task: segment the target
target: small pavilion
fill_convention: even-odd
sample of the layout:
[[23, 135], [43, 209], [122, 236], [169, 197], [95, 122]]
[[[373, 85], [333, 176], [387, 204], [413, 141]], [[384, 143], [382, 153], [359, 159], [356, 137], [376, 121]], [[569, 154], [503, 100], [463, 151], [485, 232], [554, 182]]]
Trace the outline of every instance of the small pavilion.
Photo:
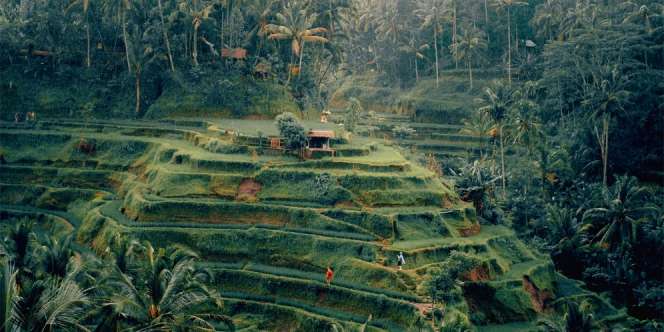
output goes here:
[[309, 158], [328, 155], [333, 157], [335, 154], [335, 150], [331, 148], [331, 141], [335, 136], [334, 131], [328, 130], [310, 130], [307, 134], [307, 145], [305, 151], [305, 157]]

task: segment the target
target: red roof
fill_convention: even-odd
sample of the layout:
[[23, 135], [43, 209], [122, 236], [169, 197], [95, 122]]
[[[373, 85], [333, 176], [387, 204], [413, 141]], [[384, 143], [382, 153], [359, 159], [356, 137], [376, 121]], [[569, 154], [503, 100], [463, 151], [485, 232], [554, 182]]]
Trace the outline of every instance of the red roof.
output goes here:
[[223, 48], [221, 51], [222, 57], [225, 57], [237, 59], [245, 59], [247, 55], [247, 50], [243, 48], [235, 48], [231, 49], [227, 48]]
[[334, 131], [328, 130], [311, 130], [308, 132], [308, 136], [311, 137], [331, 138], [334, 138], [335, 136]]

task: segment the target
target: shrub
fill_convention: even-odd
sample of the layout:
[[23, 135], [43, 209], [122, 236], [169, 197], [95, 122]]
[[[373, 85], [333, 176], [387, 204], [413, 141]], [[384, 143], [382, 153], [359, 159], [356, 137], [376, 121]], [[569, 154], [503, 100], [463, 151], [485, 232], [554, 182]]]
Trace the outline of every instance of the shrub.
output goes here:
[[364, 110], [360, 102], [357, 98], [351, 97], [349, 100], [349, 104], [347, 108], [347, 112], [344, 121], [344, 128], [350, 132], [354, 132], [358, 121], [360, 117], [360, 113]]
[[392, 130], [392, 132], [395, 137], [404, 139], [410, 137], [411, 135], [415, 134], [416, 130], [406, 125], [396, 125]]
[[306, 136], [304, 128], [295, 115], [286, 111], [276, 118], [276, 124], [280, 133], [280, 136], [284, 139], [286, 148], [290, 150], [297, 150], [303, 148], [306, 143]]

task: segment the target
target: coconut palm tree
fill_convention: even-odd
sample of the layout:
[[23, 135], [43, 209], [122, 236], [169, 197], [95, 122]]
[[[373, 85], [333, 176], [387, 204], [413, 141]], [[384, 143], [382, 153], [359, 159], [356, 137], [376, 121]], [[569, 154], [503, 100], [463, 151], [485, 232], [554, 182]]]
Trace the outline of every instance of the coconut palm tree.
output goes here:
[[[458, 7], [457, 0], [447, 0], [447, 4], [450, 8], [451, 13], [452, 17], [451, 19], [452, 21], [452, 43], [453, 45], [458, 43], [458, 14]], [[455, 59], [455, 69], [458, 69], [458, 61], [459, 60]]]
[[210, 19], [210, 15], [214, 9], [214, 5], [213, 3], [201, 0], [188, 0], [178, 3], [178, 10], [186, 15], [187, 19], [191, 21], [192, 41], [192, 54], [191, 52], [193, 66], [199, 66], [198, 57], [198, 46], [199, 40], [198, 33], [201, 26], [204, 22]]
[[416, 82], [419, 82], [420, 75], [419, 74], [419, 70], [418, 59], [425, 59], [423, 52], [429, 48], [428, 44], [420, 44], [415, 34], [412, 32], [410, 38], [403, 44], [399, 48], [399, 50], [405, 53], [411, 54], [414, 59], [414, 70], [415, 74]]
[[164, 17], [164, 11], [162, 3], [162, 0], [157, 0], [160, 20], [160, 28], [162, 32], [163, 37], [169, 63], [170, 68], [172, 72], [175, 72], [175, 67], [168, 34], [168, 29]]
[[227, 317], [217, 313], [223, 304], [218, 294], [205, 285], [210, 275], [197, 267], [195, 262], [198, 258], [194, 253], [183, 248], [174, 247], [155, 250], [148, 242], [144, 247], [143, 258], [145, 263], [127, 274], [118, 271], [113, 279], [108, 281], [108, 286], [115, 291], [108, 295], [107, 306], [112, 309], [114, 317], [118, 317], [121, 326], [126, 325], [141, 329], [152, 330], [175, 330], [194, 327], [203, 330], [214, 330], [214, 322], [224, 322], [229, 328], [233, 329], [232, 321]]
[[610, 127], [612, 118], [620, 112], [624, 111], [624, 107], [630, 97], [630, 93], [627, 89], [628, 77], [619, 72], [616, 67], [603, 66], [595, 74], [595, 79], [592, 83], [592, 87], [587, 94], [586, 98], [581, 103], [591, 111], [593, 120], [601, 122], [601, 130], [594, 126], [594, 133], [600, 147], [601, 156], [603, 168], [602, 176], [604, 185], [607, 186], [609, 147], [609, 141]]
[[470, 86], [471, 91], [473, 88], [473, 77], [472, 66], [473, 60], [482, 56], [487, 47], [487, 45], [484, 32], [475, 27], [469, 26], [461, 30], [461, 36], [457, 40], [457, 42], [450, 45], [450, 51], [456, 60], [465, 60], [468, 70]]
[[627, 176], [622, 176], [617, 179], [613, 186], [609, 188], [603, 187], [601, 195], [602, 198], [601, 207], [592, 208], [587, 210], [583, 215], [583, 221], [587, 223], [583, 229], [586, 232], [591, 232], [592, 237], [591, 242], [600, 244], [602, 247], [614, 250], [620, 246], [625, 244], [634, 243], [635, 239], [637, 226], [640, 219], [656, 212], [656, 208], [649, 206], [644, 206], [641, 201], [648, 192], [647, 188], [639, 186], [636, 178]]
[[498, 177], [492, 176], [489, 168], [485, 160], [481, 159], [465, 164], [457, 175], [453, 170], [452, 173], [461, 179], [457, 183], [462, 199], [472, 202], [478, 216], [486, 217], [486, 208], [495, 184], [498, 180]]
[[512, 80], [511, 65], [511, 12], [514, 7], [523, 6], [528, 5], [527, 1], [509, 0], [494, 0], [494, 6], [501, 10], [505, 11], [507, 16], [507, 42], [508, 40], [507, 50], [508, 60], [507, 58], [508, 74], [508, 82], [510, 85]]
[[76, 0], [67, 7], [67, 11], [73, 10], [75, 8], [81, 11], [85, 24], [86, 36], [86, 59], [85, 63], [87, 68], [91, 67], [91, 43], [90, 22], [91, 8], [91, 4], [90, 0]]
[[536, 6], [536, 10], [534, 15], [531, 20], [531, 24], [537, 28], [537, 35], [544, 38], [548, 41], [553, 40], [555, 35], [557, 34], [557, 30], [561, 23], [562, 15], [563, 14], [561, 5], [559, 1], [547, 0], [546, 1]]
[[538, 105], [532, 101], [526, 98], [521, 98], [514, 103], [512, 121], [513, 142], [521, 144], [526, 147], [529, 157], [531, 157], [536, 146], [541, 140], [544, 134], [540, 121], [536, 115], [538, 111]]
[[33, 223], [26, 219], [22, 219], [9, 231], [4, 240], [4, 247], [3, 245], [4, 252], [12, 261], [15, 266], [16, 270], [20, 270], [28, 266], [31, 256], [31, 245], [34, 244], [35, 236], [32, 230]]
[[110, 18], [114, 18], [114, 24], [119, 25], [122, 29], [122, 37], [124, 45], [125, 53], [125, 57], [127, 64], [128, 71], [131, 73], [131, 65], [128, 48], [127, 24], [126, 11], [130, 8], [130, 4], [129, 0], [108, 0], [103, 2], [102, 3], [102, 12], [104, 16]]
[[[283, 12], [276, 14], [277, 24], [269, 24], [265, 26], [265, 30], [268, 34], [268, 39], [275, 40], [291, 40], [291, 51], [294, 56], [299, 56], [299, 63], [298, 67], [301, 75], [305, 42], [318, 43], [327, 43], [328, 39], [318, 35], [327, 32], [327, 29], [323, 27], [314, 27], [313, 25], [317, 18], [317, 14], [308, 12], [307, 6], [299, 2], [293, 2], [286, 5]], [[289, 82], [291, 77], [291, 71], [289, 68]]]
[[[0, 330], [5, 331], [10, 331], [15, 330], [20, 321], [21, 314], [19, 310], [19, 302], [21, 299], [19, 293], [19, 289], [17, 280], [18, 272], [7, 258], [8, 257], [2, 257], [2, 270], [0, 276], [0, 301], [2, 306], [0, 312]], [[0, 249], [4, 251], [4, 246]]]
[[[588, 332], [596, 330], [593, 325], [593, 318], [592, 314], [587, 313], [585, 309], [580, 307], [578, 304], [570, 301], [566, 303], [564, 316], [562, 321], [557, 318], [555, 319], [545, 318], [538, 320], [537, 324], [539, 331], [546, 332]], [[588, 305], [585, 302], [580, 306], [585, 307]]]
[[150, 18], [146, 14], [148, 10], [143, 2], [132, 2], [127, 12], [130, 26], [127, 36], [128, 50], [131, 59], [130, 64], [135, 81], [135, 115], [139, 118], [142, 114], [142, 80], [143, 70], [156, 59], [158, 55], [155, 51], [155, 45], [160, 44], [158, 34], [150, 33], [153, 29]]
[[508, 85], [501, 81], [495, 81], [491, 86], [486, 88], [484, 96], [477, 101], [483, 104], [479, 109], [480, 111], [485, 112], [491, 117], [493, 123], [495, 124], [496, 134], [499, 138], [502, 185], [503, 195], [506, 195], [506, 179], [504, 155], [504, 148], [505, 136], [504, 129], [505, 121], [507, 117], [507, 113], [511, 108], [514, 102], [514, 91]]
[[439, 87], [439, 64], [438, 41], [439, 35], [442, 31], [442, 23], [449, 19], [450, 11], [444, 0], [428, 0], [417, 2], [418, 9], [414, 12], [422, 22], [421, 27], [422, 29], [431, 28], [433, 32], [433, 40], [435, 61], [436, 81], [436, 87]]
[[461, 134], [478, 137], [480, 141], [480, 154], [483, 159], [485, 153], [487, 140], [489, 132], [492, 126], [491, 120], [489, 116], [486, 112], [474, 111], [476, 112], [471, 112], [470, 116], [463, 120], [463, 127], [460, 131], [460, 135]]
[[574, 210], [562, 206], [547, 204], [546, 207], [546, 227], [548, 231], [547, 238], [549, 243], [553, 245], [557, 245], [563, 241], [570, 240], [578, 234], [579, 224]]
[[[46, 331], [63, 330], [72, 331], [88, 331], [80, 322], [85, 318], [90, 301], [87, 290], [82, 289], [75, 280], [82, 270], [81, 262], [75, 259], [64, 264], [66, 272], [62, 277], [48, 274], [43, 275], [38, 279], [34, 278], [34, 274], [28, 268], [16, 269], [14, 261], [3, 248], [0, 252], [0, 265], [2, 265], [0, 272], [0, 293], [3, 307], [0, 311], [0, 331]], [[36, 259], [36, 264], [40, 263], [41, 259]], [[34, 238], [34, 232], [29, 237]]]
[[276, 2], [275, 0], [255, 0], [247, 3], [247, 10], [250, 15], [249, 20], [252, 27], [250, 31], [247, 34], [244, 43], [246, 45], [251, 43], [252, 39], [258, 37], [258, 44], [256, 52], [256, 63], [258, 63], [260, 54], [264, 44], [265, 26], [267, 26], [270, 15], [272, 15]]
[[47, 275], [59, 278], [64, 278], [67, 274], [68, 264], [71, 257], [77, 255], [72, 248], [73, 235], [69, 235], [63, 237], [49, 236], [44, 239], [40, 245], [35, 248], [33, 254], [40, 264], [41, 271], [47, 274]]

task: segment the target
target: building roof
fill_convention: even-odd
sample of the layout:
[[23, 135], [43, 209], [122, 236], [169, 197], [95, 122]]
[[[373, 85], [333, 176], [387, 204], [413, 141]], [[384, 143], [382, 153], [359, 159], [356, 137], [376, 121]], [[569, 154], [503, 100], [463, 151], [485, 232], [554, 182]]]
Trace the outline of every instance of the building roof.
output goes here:
[[236, 59], [245, 59], [247, 55], [247, 50], [243, 48], [222, 48], [221, 53], [223, 58], [224, 57]]
[[335, 136], [334, 131], [328, 130], [310, 130], [307, 135], [309, 137], [329, 138], [334, 138]]

